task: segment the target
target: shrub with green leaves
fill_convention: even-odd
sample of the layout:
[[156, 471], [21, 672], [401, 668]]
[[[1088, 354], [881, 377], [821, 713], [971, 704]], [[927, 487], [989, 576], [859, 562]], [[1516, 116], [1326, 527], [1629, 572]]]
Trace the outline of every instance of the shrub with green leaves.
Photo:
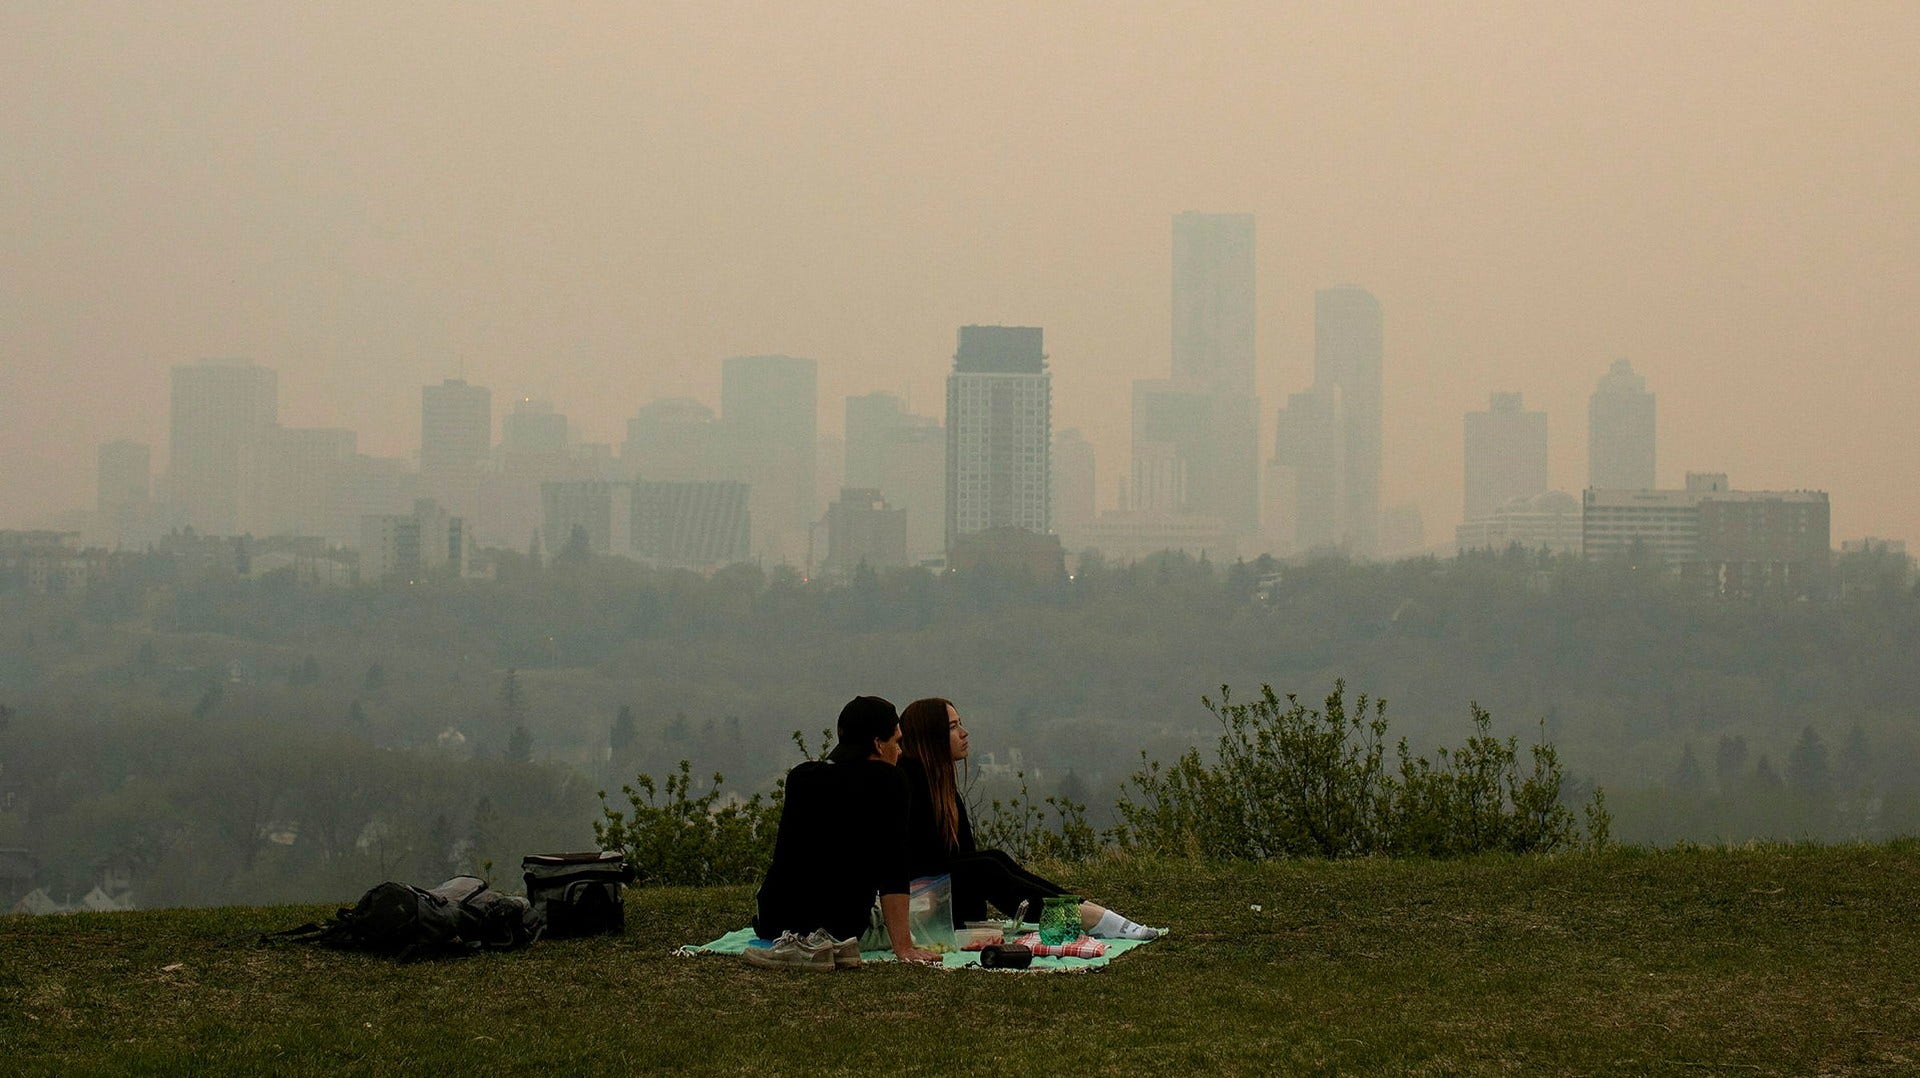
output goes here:
[[[1086, 821], [1085, 805], [1062, 796], [1049, 796], [1037, 803], [1030, 792], [1024, 771], [1016, 771], [1020, 792], [1004, 802], [997, 798], [990, 801], [985, 811], [976, 810], [971, 814], [980, 822], [974, 827], [976, 844], [980, 849], [1001, 849], [1018, 860], [1042, 859], [1068, 861], [1078, 861], [1090, 859], [1100, 848], [1100, 837]], [[1049, 824], [1047, 810], [1051, 810], [1055, 820]]]
[[[1440, 749], [1433, 758], [1413, 754], [1403, 738], [1397, 745], [1397, 774], [1386, 767], [1386, 702], [1361, 694], [1349, 710], [1344, 682], [1337, 682], [1319, 711], [1289, 695], [1282, 701], [1268, 685], [1250, 702], [1235, 703], [1228, 688], [1202, 701], [1224, 727], [1212, 764], [1195, 748], [1167, 766], [1144, 758], [1117, 806], [1121, 822], [1112, 835], [1124, 849], [1225, 860], [1307, 856], [1332, 858], [1369, 855], [1451, 856], [1484, 851], [1543, 852], [1580, 844], [1583, 831], [1561, 799], [1563, 775], [1553, 746], [1541, 742], [1530, 748], [1530, 767], [1522, 771], [1517, 739], [1491, 736], [1489, 714], [1472, 704], [1473, 734], [1457, 749]], [[1598, 790], [1587, 810], [1586, 843], [1606, 843], [1609, 818]]]
[[695, 794], [690, 762], [685, 760], [660, 783], [644, 772], [622, 790], [630, 806], [626, 811], [609, 806], [606, 791], [601, 791], [602, 818], [592, 825], [600, 850], [620, 850], [636, 871], [636, 884], [704, 886], [749, 882], [758, 879], [770, 860], [783, 800], [784, 782], [778, 783], [770, 795], [757, 793], [744, 800], [722, 797], [723, 776], [717, 772], [703, 791]]

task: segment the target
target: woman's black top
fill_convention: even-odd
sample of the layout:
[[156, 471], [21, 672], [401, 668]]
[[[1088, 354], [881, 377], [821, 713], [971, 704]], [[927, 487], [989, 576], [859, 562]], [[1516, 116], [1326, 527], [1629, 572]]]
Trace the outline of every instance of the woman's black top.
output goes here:
[[787, 930], [804, 935], [824, 927], [837, 938], [861, 934], [867, 927], [876, 894], [905, 894], [909, 890], [905, 856], [908, 813], [906, 784], [898, 769], [877, 759], [839, 763], [807, 761], [788, 772], [772, 862], [757, 896], [756, 934], [770, 939]]
[[953, 856], [958, 853], [974, 853], [976, 846], [964, 798], [956, 795], [957, 825], [956, 844], [950, 848], [942, 838], [934, 813], [930, 787], [925, 770], [916, 759], [902, 756], [898, 768], [905, 781], [908, 801], [906, 851], [906, 870], [911, 878], [948, 874]]

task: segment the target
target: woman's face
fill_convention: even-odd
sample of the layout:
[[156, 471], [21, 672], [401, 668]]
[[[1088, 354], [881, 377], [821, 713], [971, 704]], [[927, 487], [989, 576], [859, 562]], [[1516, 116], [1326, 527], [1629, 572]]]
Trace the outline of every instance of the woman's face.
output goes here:
[[885, 739], [876, 738], [874, 742], [875, 750], [875, 757], [891, 765], [896, 765], [902, 753], [903, 745], [903, 734], [901, 729], [897, 724], [889, 737]]
[[969, 750], [968, 745], [968, 734], [955, 708], [950, 704], [947, 709], [951, 758], [956, 761], [967, 758]]

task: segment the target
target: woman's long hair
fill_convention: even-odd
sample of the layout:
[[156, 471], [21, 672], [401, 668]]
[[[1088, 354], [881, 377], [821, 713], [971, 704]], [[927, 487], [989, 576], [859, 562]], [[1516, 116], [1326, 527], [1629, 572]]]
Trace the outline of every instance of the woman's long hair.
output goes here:
[[900, 714], [904, 754], [920, 764], [927, 780], [936, 829], [947, 849], [952, 850], [958, 846], [959, 813], [954, 761], [951, 753], [950, 714], [951, 702], [943, 698], [925, 698], [910, 703]]

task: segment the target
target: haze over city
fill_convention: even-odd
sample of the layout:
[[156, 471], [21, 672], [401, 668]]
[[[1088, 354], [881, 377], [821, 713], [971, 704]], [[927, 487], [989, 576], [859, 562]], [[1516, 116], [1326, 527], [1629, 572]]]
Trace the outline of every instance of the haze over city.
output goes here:
[[969, 7], [574, 6], [506, 11], [421, 4], [293, 10], [239, 5], [10, 6], [0, 14], [0, 215], [1, 525], [30, 527], [92, 502], [95, 446], [121, 436], [151, 443], [163, 471], [168, 370], [208, 356], [244, 356], [280, 372], [282, 423], [355, 428], [364, 453], [416, 453], [421, 386], [450, 376], [553, 401], [586, 440], [619, 443], [623, 421], [653, 397], [691, 395], [716, 404], [721, 358], [774, 351], [819, 360], [820, 431], [838, 433], [844, 396], [884, 389], [938, 415], [959, 324], [1044, 326], [1057, 429], [1080, 427], [1098, 450], [1102, 509], [1127, 461], [1129, 384], [1168, 370], [1169, 217], [1190, 209], [1255, 215], [1262, 459], [1271, 452], [1273, 412], [1310, 383], [1313, 291], [1345, 282], [1367, 287], [1385, 309], [1383, 504], [1417, 502], [1435, 541], [1460, 517], [1461, 415], [1510, 390], [1550, 416], [1553, 485], [1576, 492], [1586, 483], [1585, 400], [1614, 357], [1628, 357], [1660, 399], [1660, 486], [1691, 470], [1727, 471], [1741, 488], [1829, 490], [1835, 537], [1920, 535], [1920, 496], [1896, 478], [1920, 471], [1911, 425], [1920, 324], [1919, 77], [1907, 57], [1920, 12], [1902, 5], [1546, 10], [1510, 6], [1278, 12], [1257, 4], [1175, 13], [1113, 5]]

